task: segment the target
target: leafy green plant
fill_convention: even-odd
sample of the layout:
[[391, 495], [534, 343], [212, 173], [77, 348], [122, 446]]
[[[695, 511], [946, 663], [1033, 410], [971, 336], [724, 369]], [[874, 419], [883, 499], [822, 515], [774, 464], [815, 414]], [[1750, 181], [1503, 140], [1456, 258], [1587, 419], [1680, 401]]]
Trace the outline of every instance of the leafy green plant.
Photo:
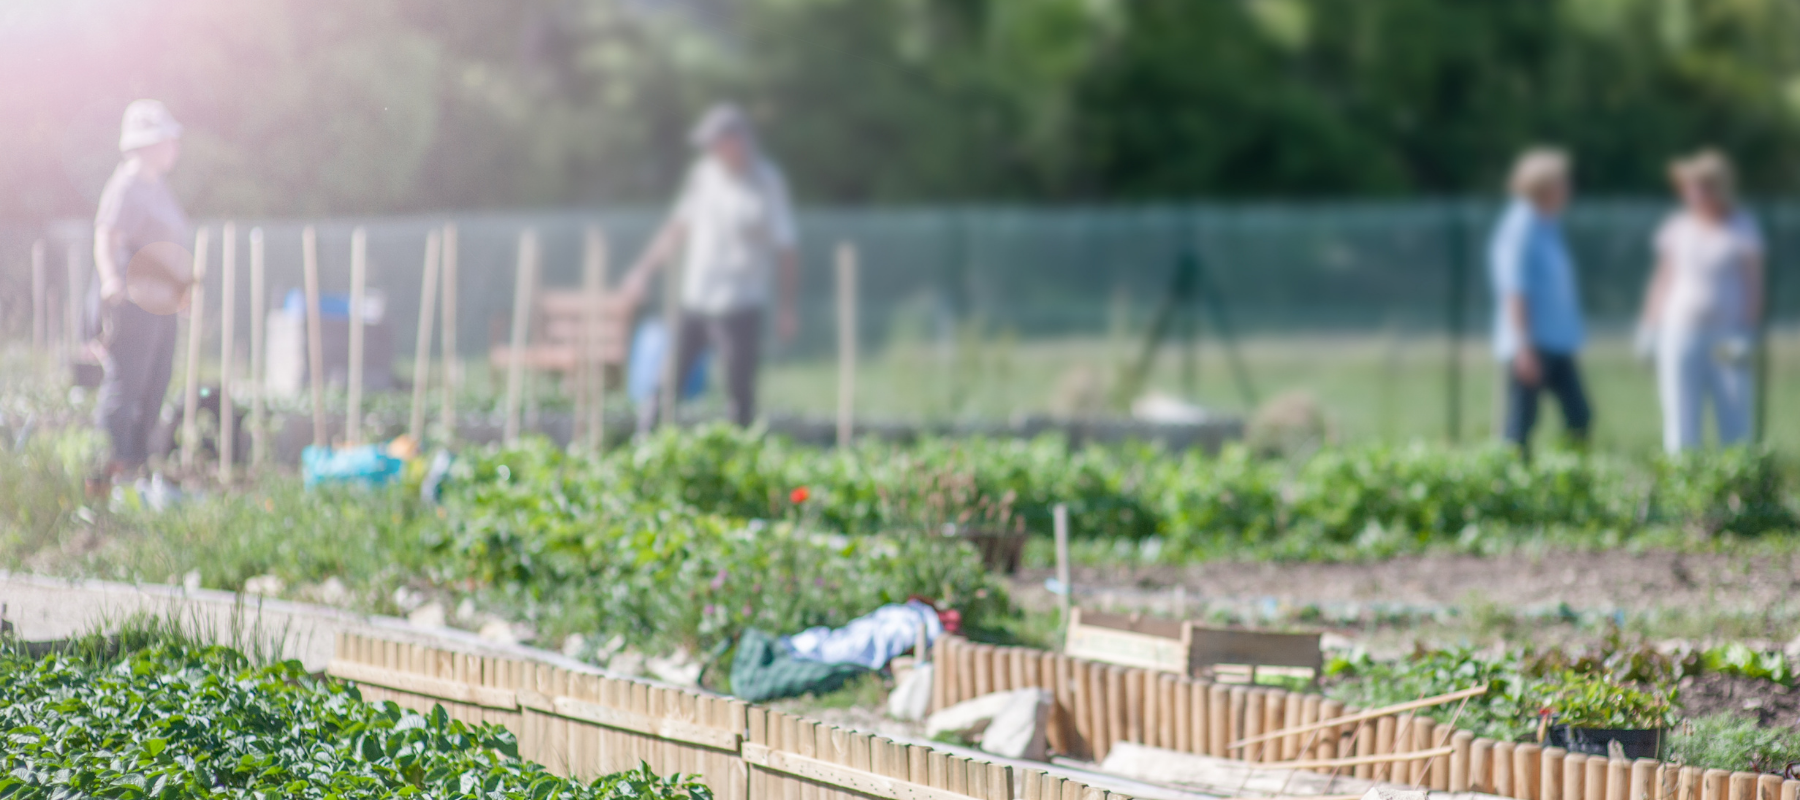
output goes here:
[[451, 719], [441, 706], [421, 715], [388, 703], [367, 704], [353, 688], [309, 677], [296, 661], [252, 668], [240, 654], [225, 648], [172, 644], [155, 646], [101, 667], [55, 655], [37, 662], [16, 657], [0, 658], [0, 727], [9, 746], [0, 755], [0, 796], [90, 796], [147, 798], [274, 796], [309, 798], [416, 796], [455, 798], [630, 798], [646, 800], [711, 800], [708, 788], [682, 776], [659, 778], [645, 769], [606, 776], [588, 784], [549, 775], [541, 766], [518, 760], [514, 735], [494, 724], [471, 725]]
[[1574, 727], [1610, 729], [1650, 729], [1667, 727], [1674, 722], [1672, 692], [1653, 685], [1646, 685], [1642, 688], [1623, 683], [1601, 674], [1565, 671], [1540, 688], [1546, 698], [1546, 707], [1552, 711], [1556, 722]]
[[1781, 772], [1789, 762], [1800, 761], [1800, 733], [1790, 729], [1760, 727], [1756, 720], [1729, 714], [1716, 714], [1685, 721], [1672, 731], [1667, 748], [1667, 758], [1671, 762], [1708, 769], [1761, 772]]

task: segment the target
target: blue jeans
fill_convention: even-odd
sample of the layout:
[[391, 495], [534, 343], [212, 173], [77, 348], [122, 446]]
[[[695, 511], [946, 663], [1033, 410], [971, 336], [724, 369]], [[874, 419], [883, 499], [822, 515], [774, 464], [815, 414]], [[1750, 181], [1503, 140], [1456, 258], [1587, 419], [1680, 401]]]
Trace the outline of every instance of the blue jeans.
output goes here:
[[1532, 386], [1523, 384], [1512, 369], [1507, 370], [1508, 385], [1505, 439], [1527, 450], [1530, 435], [1537, 422], [1540, 392], [1547, 390], [1558, 400], [1568, 435], [1577, 440], [1586, 440], [1591, 423], [1591, 411], [1573, 354], [1537, 351], [1541, 371], [1539, 384]]

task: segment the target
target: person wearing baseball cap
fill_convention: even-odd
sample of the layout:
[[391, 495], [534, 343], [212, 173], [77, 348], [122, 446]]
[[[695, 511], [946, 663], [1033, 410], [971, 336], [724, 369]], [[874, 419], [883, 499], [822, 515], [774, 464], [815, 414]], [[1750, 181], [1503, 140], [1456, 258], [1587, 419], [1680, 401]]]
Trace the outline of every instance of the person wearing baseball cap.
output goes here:
[[[778, 167], [762, 152], [748, 118], [733, 104], [719, 104], [710, 109], [689, 132], [689, 142], [698, 153], [671, 215], [626, 277], [621, 290], [636, 303], [643, 299], [650, 277], [664, 263], [682, 253], [680, 323], [674, 339], [678, 366], [675, 375], [689, 375], [707, 343], [719, 352], [725, 371], [729, 417], [738, 425], [748, 425], [754, 418], [755, 380], [766, 308], [776, 301], [775, 334], [787, 341], [797, 331], [798, 239], [786, 184]], [[653, 397], [639, 408], [639, 432], [646, 432], [656, 424], [659, 405]], [[779, 277], [779, 293], [772, 285]]]
[[179, 159], [182, 127], [160, 101], [145, 99], [132, 102], [125, 111], [118, 145], [123, 158], [103, 190], [95, 220], [95, 258], [102, 312], [105, 377], [99, 393], [98, 424], [110, 436], [111, 460], [94, 490], [147, 462], [151, 431], [158, 420], [171, 375], [177, 338], [177, 320], [174, 314], [184, 299], [190, 265], [179, 262], [190, 236], [189, 219], [164, 179]]

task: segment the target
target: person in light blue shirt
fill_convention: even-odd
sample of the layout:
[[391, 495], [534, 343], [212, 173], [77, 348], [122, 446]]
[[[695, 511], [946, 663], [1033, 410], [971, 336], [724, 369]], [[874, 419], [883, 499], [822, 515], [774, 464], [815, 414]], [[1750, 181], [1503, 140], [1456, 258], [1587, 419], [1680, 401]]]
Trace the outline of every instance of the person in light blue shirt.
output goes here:
[[1559, 221], [1570, 197], [1569, 158], [1560, 150], [1536, 147], [1518, 157], [1508, 182], [1512, 200], [1494, 230], [1489, 246], [1489, 268], [1497, 304], [1494, 339], [1496, 358], [1508, 367], [1504, 437], [1528, 453], [1528, 442], [1537, 418], [1540, 392], [1549, 390], [1561, 407], [1567, 433], [1574, 442], [1585, 443], [1593, 418], [1575, 358], [1585, 338], [1574, 268]]

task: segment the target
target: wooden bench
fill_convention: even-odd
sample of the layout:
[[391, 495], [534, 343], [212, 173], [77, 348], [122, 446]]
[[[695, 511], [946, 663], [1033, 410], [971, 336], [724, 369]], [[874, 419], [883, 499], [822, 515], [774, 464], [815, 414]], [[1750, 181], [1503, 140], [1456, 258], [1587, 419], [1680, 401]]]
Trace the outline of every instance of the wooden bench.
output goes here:
[[[607, 367], [622, 367], [625, 363], [630, 340], [630, 329], [634, 308], [623, 294], [615, 292], [586, 295], [578, 290], [546, 290], [538, 293], [535, 299], [535, 312], [531, 321], [529, 343], [520, 355], [526, 368], [535, 371], [575, 374], [580, 366], [583, 350], [582, 332], [590, 324], [594, 327], [587, 348], [591, 364]], [[490, 363], [496, 369], [507, 369], [514, 356], [513, 349], [504, 341], [490, 346]]]
[[1243, 673], [1230, 667], [1247, 668], [1247, 681], [1254, 682], [1258, 668], [1305, 669], [1316, 679], [1323, 664], [1319, 633], [1282, 633], [1202, 626], [1191, 621], [1162, 620], [1129, 615], [1085, 611], [1073, 608], [1065, 641], [1065, 653], [1073, 657], [1198, 677], [1222, 678], [1226, 673]]

